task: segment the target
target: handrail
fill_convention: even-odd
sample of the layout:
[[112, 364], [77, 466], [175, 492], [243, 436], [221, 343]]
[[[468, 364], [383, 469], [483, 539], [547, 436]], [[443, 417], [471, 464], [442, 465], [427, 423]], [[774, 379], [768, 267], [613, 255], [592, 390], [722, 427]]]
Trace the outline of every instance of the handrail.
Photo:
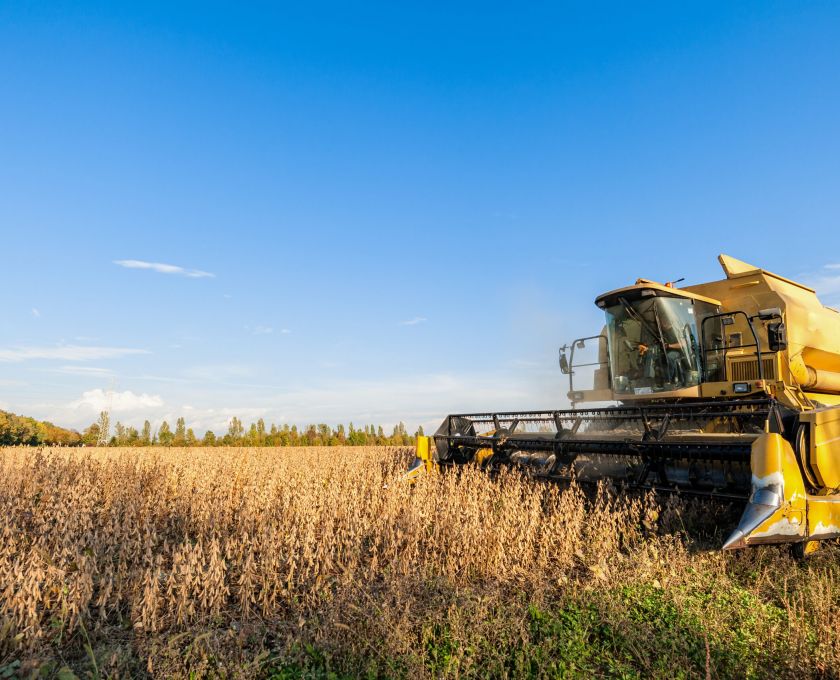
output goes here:
[[[754, 317], [750, 317], [743, 310], [739, 310], [732, 312], [725, 312], [707, 316], [701, 321], [700, 336], [700, 341], [703, 348], [702, 355], [703, 359], [702, 374], [702, 382], [707, 382], [707, 356], [710, 351], [722, 351], [718, 350], [707, 349], [705, 341], [705, 324], [710, 320], [720, 318], [731, 318], [737, 315], [742, 315], [746, 320], [748, 326], [755, 341], [753, 345], [741, 345], [740, 348], [755, 346], [759, 380], [764, 380], [762, 356], [762, 352], [759, 337], [755, 330], [752, 321]], [[731, 349], [725, 342], [722, 349], [723, 355], [724, 380], [728, 377], [728, 368], [726, 364], [727, 352]], [[721, 338], [725, 340], [725, 332]]]

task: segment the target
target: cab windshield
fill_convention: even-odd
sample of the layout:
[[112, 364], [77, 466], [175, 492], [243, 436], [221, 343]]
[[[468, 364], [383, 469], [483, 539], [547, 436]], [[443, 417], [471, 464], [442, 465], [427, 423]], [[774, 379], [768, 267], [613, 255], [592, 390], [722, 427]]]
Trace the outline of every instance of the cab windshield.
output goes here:
[[611, 301], [606, 308], [608, 342], [613, 391], [619, 394], [651, 394], [657, 392], [670, 391], [698, 385], [701, 379], [701, 352], [698, 340], [698, 327], [703, 317], [716, 313], [716, 309], [710, 304], [686, 298], [651, 296], [631, 300], [621, 297]]

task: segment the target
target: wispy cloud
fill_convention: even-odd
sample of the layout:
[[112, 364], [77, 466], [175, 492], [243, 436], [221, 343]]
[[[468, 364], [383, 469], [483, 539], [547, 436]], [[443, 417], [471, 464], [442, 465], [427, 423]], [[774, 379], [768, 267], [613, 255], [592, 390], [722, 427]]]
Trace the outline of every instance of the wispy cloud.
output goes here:
[[31, 315], [35, 318], [39, 318], [41, 317], [41, 313], [38, 309], [33, 307], [31, 310]]
[[125, 268], [149, 270], [164, 274], [178, 275], [190, 278], [213, 278], [216, 274], [196, 269], [189, 269], [179, 266], [170, 264], [150, 262], [139, 260], [130, 260], [115, 260], [113, 263]]
[[113, 375], [113, 371], [110, 369], [101, 367], [79, 366], [67, 365], [69, 366], [62, 366], [51, 370], [51, 372], [72, 375], [100, 377], [108, 377]]
[[827, 301], [837, 304], [840, 293], [840, 263], [833, 263], [825, 265], [819, 270], [802, 275], [801, 278], [803, 282], [815, 289], [819, 296], [825, 296]]
[[182, 371], [182, 377], [188, 380], [215, 382], [237, 379], [249, 378], [257, 372], [254, 367], [249, 364], [237, 363], [220, 363], [222, 364], [199, 365], [186, 368]]
[[416, 325], [427, 322], [427, 318], [418, 316], [411, 319], [400, 322], [403, 326], [411, 326]]
[[131, 355], [148, 354], [148, 350], [132, 348], [98, 347], [94, 346], [67, 345], [52, 347], [37, 347], [33, 346], [8, 348], [0, 348], [0, 362], [17, 363], [32, 360], [88, 361], [121, 357]]
[[116, 412], [133, 412], [162, 407], [164, 403], [162, 398], [158, 395], [151, 395], [146, 393], [136, 394], [130, 390], [121, 392], [106, 391], [101, 389], [93, 389], [83, 393], [81, 398], [70, 403], [68, 407], [72, 409], [86, 409], [95, 413], [105, 410]]
[[261, 325], [251, 326], [245, 325], [245, 330], [256, 336], [263, 335], [270, 335], [276, 332], [280, 335], [286, 335], [291, 334], [291, 330], [287, 328], [283, 328], [277, 331], [271, 326]]

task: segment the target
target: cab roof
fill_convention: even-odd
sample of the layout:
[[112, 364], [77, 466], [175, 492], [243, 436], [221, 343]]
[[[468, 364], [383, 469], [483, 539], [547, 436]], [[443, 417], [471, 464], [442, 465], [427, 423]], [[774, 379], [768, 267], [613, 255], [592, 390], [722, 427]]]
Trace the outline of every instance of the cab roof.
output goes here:
[[722, 303], [718, 300], [685, 290], [666, 285], [645, 279], [638, 279], [636, 284], [629, 286], [613, 290], [602, 294], [596, 298], [595, 303], [598, 307], [603, 307], [608, 299], [613, 299], [621, 295], [635, 297], [634, 293], [639, 293], [643, 290], [654, 290], [658, 296], [669, 297], [675, 297], [696, 300], [718, 306]]

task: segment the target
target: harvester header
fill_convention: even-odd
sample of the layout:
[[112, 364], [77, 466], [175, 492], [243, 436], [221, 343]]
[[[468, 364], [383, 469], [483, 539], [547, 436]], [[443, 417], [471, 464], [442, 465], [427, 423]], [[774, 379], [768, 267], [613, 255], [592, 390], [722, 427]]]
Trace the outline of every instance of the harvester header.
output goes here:
[[[803, 553], [815, 549], [817, 540], [840, 536], [840, 312], [822, 305], [812, 288], [722, 254], [719, 259], [726, 278], [682, 288], [645, 279], [598, 296], [594, 303], [605, 312], [605, 324], [599, 334], [577, 339], [560, 348], [560, 370], [568, 376], [570, 409], [449, 415], [432, 437], [419, 437], [412, 476], [432, 467], [474, 463], [490, 467], [513, 464], [541, 477], [565, 480], [615, 479], [620, 486], [747, 501], [741, 521], [723, 548], [730, 549], [765, 543], [792, 543]], [[579, 359], [582, 350], [596, 351], [597, 361]], [[580, 385], [582, 375], [590, 376], [590, 384]]]

